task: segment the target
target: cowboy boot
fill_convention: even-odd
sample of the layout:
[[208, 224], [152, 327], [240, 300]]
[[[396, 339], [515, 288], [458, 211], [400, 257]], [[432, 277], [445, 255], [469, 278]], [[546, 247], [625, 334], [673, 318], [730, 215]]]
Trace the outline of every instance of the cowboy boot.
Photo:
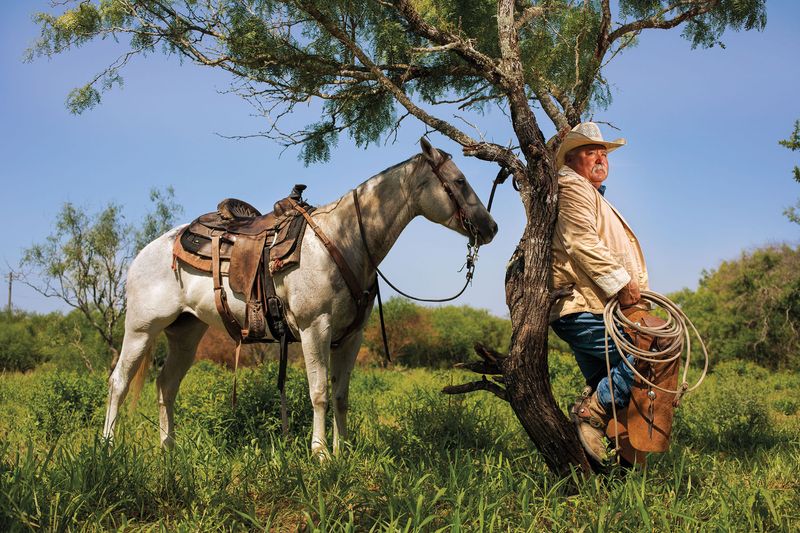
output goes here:
[[604, 438], [606, 427], [611, 417], [598, 401], [596, 390], [593, 394], [591, 388], [586, 386], [581, 397], [574, 405], [571, 410], [571, 418], [576, 427], [580, 441], [587, 453], [600, 464], [604, 463], [609, 457]]

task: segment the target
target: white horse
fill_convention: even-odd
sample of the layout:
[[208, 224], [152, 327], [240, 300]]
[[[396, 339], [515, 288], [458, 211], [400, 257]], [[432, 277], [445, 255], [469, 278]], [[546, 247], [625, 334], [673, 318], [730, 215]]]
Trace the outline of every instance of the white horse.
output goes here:
[[[180, 382], [192, 364], [197, 346], [208, 326], [224, 328], [215, 304], [212, 277], [178, 261], [173, 271], [173, 243], [181, 228], [175, 228], [148, 244], [132, 262], [127, 279], [127, 308], [124, 339], [118, 363], [109, 379], [110, 390], [103, 435], [111, 440], [119, 408], [130, 388], [135, 397], [138, 393], [151, 360], [153, 345], [158, 334], [164, 331], [168, 340], [169, 354], [157, 379], [161, 446], [172, 446], [174, 438], [174, 404]], [[312, 452], [323, 456], [328, 453], [325, 429], [325, 414], [328, 402], [328, 367], [330, 363], [334, 418], [333, 449], [338, 452], [341, 440], [347, 438], [348, 387], [356, 356], [361, 344], [368, 313], [361, 325], [332, 348], [331, 343], [341, 337], [351, 324], [357, 311], [355, 302], [337, 266], [317, 236], [308, 230], [303, 240], [299, 266], [275, 275], [276, 292], [285, 304], [287, 322], [302, 345], [313, 412]], [[376, 263], [380, 263], [409, 222], [419, 215], [469, 237], [473, 244], [487, 244], [497, 232], [497, 225], [456, 165], [423, 138], [421, 142], [423, 152], [369, 179], [357, 187], [364, 225], [364, 237]], [[376, 271], [367, 254], [358, 228], [353, 194], [347, 194], [338, 200], [314, 210], [313, 219], [344, 256], [365, 290], [375, 283]], [[224, 283], [231, 311], [242, 324], [245, 308], [244, 295], [232, 293], [225, 277]]]

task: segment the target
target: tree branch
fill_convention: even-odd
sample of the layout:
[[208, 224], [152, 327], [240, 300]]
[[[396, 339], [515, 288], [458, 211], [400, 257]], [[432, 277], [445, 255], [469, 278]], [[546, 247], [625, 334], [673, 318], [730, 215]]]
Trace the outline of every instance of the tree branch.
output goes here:
[[470, 42], [450, 32], [442, 30], [425, 22], [422, 17], [409, 0], [393, 0], [392, 4], [400, 15], [404, 18], [415, 33], [441, 46], [445, 46], [452, 50], [473, 67], [490, 82], [498, 85], [502, 84], [503, 75], [494, 59], [476, 50]]
[[482, 390], [490, 392], [499, 398], [505, 401], [509, 401], [507, 394], [505, 389], [497, 384], [489, 381], [484, 378], [484, 379], [477, 381], [456, 385], [447, 386], [442, 389], [442, 393], [451, 395], [462, 394]]
[[334, 37], [351, 50], [361, 63], [365, 65], [383, 87], [392, 94], [407, 111], [427, 125], [462, 145], [465, 155], [471, 155], [488, 161], [499, 161], [512, 166], [516, 158], [513, 153], [498, 145], [477, 141], [449, 123], [431, 115], [415, 104], [403, 90], [389, 79], [380, 69], [350, 37], [312, 4], [306, 0], [299, 3], [305, 11]]
[[[595, 56], [598, 61], [602, 60], [602, 57], [610, 45], [609, 40], [609, 33], [611, 22], [610, 0], [601, 0], [600, 4], [602, 17], [598, 35], [598, 43], [596, 49]], [[601, 52], [603, 54], [598, 56]]]
[[518, 19], [516, 21], [514, 25], [515, 29], [517, 32], [530, 22], [531, 20], [544, 14], [545, 8], [538, 6], [530, 6], [525, 8]]
[[[520, 148], [525, 156], [528, 165], [532, 166], [537, 158], [541, 156], [544, 145], [544, 140], [533, 111], [530, 107], [525, 90], [525, 83], [520, 56], [519, 39], [514, 23], [514, 0], [499, 0], [497, 10], [498, 32], [498, 40], [501, 52], [501, 67], [504, 82], [502, 86], [508, 96], [513, 128], [520, 142]], [[524, 174], [515, 172], [515, 176], [522, 178]]]
[[[608, 35], [607, 46], [609, 46], [615, 41], [625, 35], [632, 33], [638, 33], [645, 29], [670, 29], [675, 27], [688, 20], [711, 11], [719, 2], [719, 0], [696, 0], [694, 1], [683, 1], [677, 2], [666, 7], [653, 16], [635, 21], [621, 26]], [[671, 19], [663, 19], [664, 15], [684, 5], [693, 5], [693, 7]]]
[[496, 351], [477, 341], [474, 346], [475, 351], [484, 361], [474, 361], [456, 364], [456, 368], [463, 368], [480, 374], [499, 375], [503, 375], [502, 366], [507, 356]]

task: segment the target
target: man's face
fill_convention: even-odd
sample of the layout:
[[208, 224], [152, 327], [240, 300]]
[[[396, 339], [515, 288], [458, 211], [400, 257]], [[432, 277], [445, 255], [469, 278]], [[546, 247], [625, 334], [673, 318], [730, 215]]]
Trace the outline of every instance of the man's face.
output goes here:
[[609, 167], [607, 155], [607, 149], [601, 145], [586, 145], [570, 151], [570, 159], [566, 162], [575, 172], [589, 180], [595, 188], [599, 188], [603, 181], [608, 177]]

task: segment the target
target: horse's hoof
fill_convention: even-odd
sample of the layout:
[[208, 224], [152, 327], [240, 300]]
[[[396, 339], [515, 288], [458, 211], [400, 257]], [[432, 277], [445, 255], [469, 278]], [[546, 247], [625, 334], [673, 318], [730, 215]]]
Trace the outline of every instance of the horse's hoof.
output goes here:
[[326, 461], [331, 459], [331, 454], [327, 447], [324, 443], [314, 442], [311, 448], [312, 453], [322, 464]]

